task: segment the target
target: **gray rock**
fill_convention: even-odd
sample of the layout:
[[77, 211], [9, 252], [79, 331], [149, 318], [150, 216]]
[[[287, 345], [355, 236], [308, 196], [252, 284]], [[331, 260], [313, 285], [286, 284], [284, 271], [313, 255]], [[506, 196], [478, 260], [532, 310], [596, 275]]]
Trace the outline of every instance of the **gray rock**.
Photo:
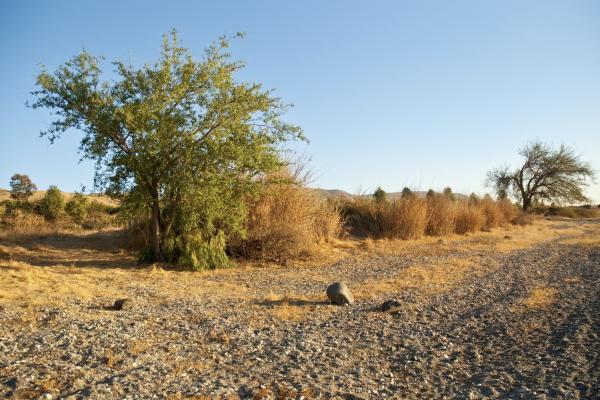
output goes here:
[[336, 282], [327, 287], [326, 292], [327, 296], [332, 303], [338, 305], [352, 304], [354, 301], [352, 294], [344, 282]]
[[131, 301], [128, 299], [118, 299], [114, 302], [113, 309], [118, 311], [122, 310], [126, 310], [130, 308], [131, 306]]
[[381, 310], [382, 312], [386, 312], [390, 310], [395, 308], [400, 307], [401, 304], [396, 300], [394, 299], [392, 299], [385, 302], [381, 305]]

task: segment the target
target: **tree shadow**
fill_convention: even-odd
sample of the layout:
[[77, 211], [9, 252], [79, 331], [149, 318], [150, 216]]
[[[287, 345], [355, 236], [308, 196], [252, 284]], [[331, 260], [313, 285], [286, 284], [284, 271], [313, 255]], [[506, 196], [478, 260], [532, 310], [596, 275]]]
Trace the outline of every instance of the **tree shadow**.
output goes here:
[[131, 249], [129, 237], [124, 231], [116, 230], [87, 233], [36, 233], [4, 235], [0, 237], [0, 260], [10, 260], [25, 263], [36, 266], [50, 266], [57, 265], [81, 267], [110, 268], [137, 268], [137, 259], [135, 252]]

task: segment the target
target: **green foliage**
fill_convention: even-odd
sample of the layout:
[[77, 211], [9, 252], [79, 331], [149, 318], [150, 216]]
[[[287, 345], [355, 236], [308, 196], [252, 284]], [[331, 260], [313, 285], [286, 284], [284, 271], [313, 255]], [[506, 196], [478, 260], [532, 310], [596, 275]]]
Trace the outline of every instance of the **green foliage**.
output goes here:
[[157, 62], [138, 68], [118, 61], [113, 63], [116, 69], [116, 78], [102, 81], [99, 59], [84, 51], [61, 66], [53, 73], [42, 71], [37, 78], [39, 89], [33, 93], [36, 98], [32, 108], [48, 108], [57, 112], [58, 117], [43, 134], [52, 142], [72, 127], [84, 131], [81, 146], [82, 155], [96, 162], [95, 186], [123, 199], [124, 208], [133, 219], [148, 218], [148, 241], [153, 259], [191, 266], [220, 264], [207, 255], [232, 234], [244, 234], [244, 224], [247, 212], [243, 200], [260, 193], [262, 176], [283, 166], [280, 155], [282, 144], [291, 139], [304, 139], [300, 127], [283, 122], [281, 118], [288, 106], [259, 84], [235, 81], [234, 76], [244, 65], [232, 60], [227, 50], [230, 40], [224, 37], [207, 48], [203, 60], [194, 60], [188, 50], [179, 46], [175, 30], [164, 38], [161, 55]]
[[10, 182], [11, 192], [11, 198], [21, 202], [23, 201], [27, 201], [29, 197], [33, 194], [33, 191], [37, 189], [36, 185], [32, 183], [31, 179], [26, 175], [18, 174], [14, 174], [11, 178]]
[[63, 212], [64, 208], [64, 198], [62, 192], [55, 186], [50, 186], [48, 190], [45, 195], [40, 202], [40, 211], [42, 215], [49, 220], [55, 220]]
[[429, 199], [431, 199], [435, 197], [436, 193], [433, 189], [429, 189], [426, 194], [426, 198]]
[[65, 208], [66, 213], [74, 219], [78, 223], [82, 223], [86, 217], [88, 213], [89, 205], [88, 198], [82, 193], [76, 192], [70, 200], [66, 203]]
[[468, 201], [469, 205], [474, 206], [480, 205], [479, 204], [481, 200], [477, 194], [473, 193], [472, 192], [469, 196]]
[[452, 191], [453, 190], [449, 187], [447, 187], [443, 189], [443, 195], [449, 199], [449, 200], [454, 201], [456, 200], [456, 197]]
[[378, 187], [373, 194], [373, 197], [376, 202], [380, 203], [385, 202], [387, 197], [387, 193], [380, 187]]
[[406, 187], [405, 186], [402, 190], [401, 194], [401, 198], [410, 198], [414, 196], [414, 194], [410, 188]]
[[171, 256], [167, 260], [180, 267], [195, 270], [213, 269], [227, 267], [230, 265], [226, 252], [226, 245], [227, 247], [226, 237], [223, 231], [218, 231], [218, 233], [207, 240], [198, 234], [187, 236], [179, 236], [167, 241], [167, 253]]

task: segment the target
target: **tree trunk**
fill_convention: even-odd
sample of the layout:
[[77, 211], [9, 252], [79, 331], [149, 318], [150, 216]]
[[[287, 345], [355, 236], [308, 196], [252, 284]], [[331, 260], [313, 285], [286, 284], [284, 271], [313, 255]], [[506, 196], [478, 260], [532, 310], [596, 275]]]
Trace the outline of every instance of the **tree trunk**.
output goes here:
[[522, 201], [522, 207], [523, 211], [527, 211], [529, 209], [530, 203], [530, 199], [526, 197], [524, 197]]
[[165, 259], [160, 246], [160, 206], [157, 191], [153, 195], [153, 196], [149, 234], [150, 238], [150, 244], [155, 260], [159, 262], [164, 262]]

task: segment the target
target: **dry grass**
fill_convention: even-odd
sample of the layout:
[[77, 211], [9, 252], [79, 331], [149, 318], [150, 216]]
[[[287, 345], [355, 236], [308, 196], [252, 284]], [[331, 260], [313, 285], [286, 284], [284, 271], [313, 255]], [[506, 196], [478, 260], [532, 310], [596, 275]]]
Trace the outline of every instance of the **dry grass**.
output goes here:
[[[298, 321], [309, 316], [324, 299], [323, 294], [319, 297], [305, 297], [306, 293], [264, 294], [270, 289], [243, 284], [237, 279], [238, 269], [198, 272], [173, 271], [162, 265], [134, 268], [134, 260], [129, 254], [114, 250], [120, 237], [116, 232], [113, 241], [99, 235], [60, 235], [43, 239], [0, 237], [0, 305], [16, 306], [22, 311], [23, 323], [36, 325], [36, 308], [52, 306], [70, 309], [84, 319], [111, 318], [116, 313], [102, 308], [110, 305], [118, 298], [131, 297], [131, 293], [143, 293], [153, 302], [165, 304], [183, 299], [202, 301], [206, 298], [229, 299], [242, 299], [257, 310], [257, 324], [272, 317], [287, 321]], [[377, 253], [412, 256], [417, 255], [447, 257], [448, 261], [411, 266], [399, 272], [394, 278], [383, 281], [350, 282], [352, 291], [357, 298], [397, 292], [408, 289], [424, 294], [438, 293], [458, 284], [466, 274], [477, 273], [481, 268], [477, 258], [455, 257], [462, 252], [474, 250], [482, 254], [513, 251], [530, 247], [561, 236], [563, 243], [597, 246], [600, 235], [599, 227], [593, 223], [569, 223], [559, 220], [539, 220], [533, 225], [503, 227], [469, 236], [449, 235], [439, 242], [437, 237], [426, 236], [416, 240], [337, 240], [323, 247], [323, 251], [334, 254], [336, 259], [350, 255], [359, 263]], [[325, 259], [303, 263], [295, 261], [286, 267], [240, 266], [250, 273], [267, 274], [275, 280], [284, 279], [323, 286], [339, 278], [334, 270], [318, 268], [336, 260]], [[151, 342], [134, 343], [128, 348], [132, 353], [143, 352], [151, 347]], [[92, 307], [81, 307], [81, 302], [76, 300], [83, 300]]]
[[475, 205], [472, 205], [466, 202], [461, 202], [461, 204], [457, 207], [455, 223], [455, 233], [460, 234], [472, 233], [481, 230], [484, 226], [486, 218], [481, 208]]
[[522, 302], [524, 306], [530, 309], [540, 309], [547, 308], [552, 305], [555, 301], [556, 289], [547, 287], [540, 286], [533, 289], [528, 295]]
[[[108, 196], [99, 194], [89, 194], [85, 196], [91, 201], [95, 201], [103, 205], [113, 207], [119, 205], [117, 201]], [[39, 190], [34, 192], [28, 201], [38, 201], [42, 199], [45, 195], [47, 191], [45, 190]], [[2, 189], [0, 189], [0, 202], [6, 200], [11, 200], [10, 191]], [[74, 193], [62, 192], [66, 203], [68, 201], [74, 196]]]
[[428, 207], [428, 213], [427, 234], [433, 236], [445, 236], [454, 233], [456, 221], [456, 204], [446, 196], [437, 195], [427, 199]]
[[315, 304], [319, 303], [320, 300], [310, 299], [305, 296], [294, 296], [296, 297], [278, 295], [270, 292], [262, 303], [268, 307], [268, 311], [271, 316], [284, 321], [297, 322], [303, 319], [315, 310]]
[[454, 200], [439, 194], [425, 199], [410, 197], [389, 202], [377, 202], [369, 198], [359, 197], [345, 200], [342, 204], [342, 209], [350, 232], [357, 236], [379, 239], [384, 238], [417, 239], [426, 234], [432, 236], [445, 236], [453, 233], [460, 234], [474, 233], [483, 230], [488, 231], [492, 229], [510, 223], [515, 217], [516, 208], [507, 199], [497, 202], [488, 197], [472, 201], [460, 200]]
[[110, 349], [105, 350], [104, 355], [102, 360], [109, 368], [113, 368], [121, 359], [114, 353], [112, 349], [108, 348]]
[[427, 204], [424, 199], [414, 198], [401, 199], [390, 202], [376, 202], [366, 198], [359, 197], [344, 201], [342, 206], [349, 229], [355, 235], [364, 237], [381, 238], [418, 239], [424, 235], [427, 227]]
[[284, 183], [272, 185], [257, 201], [250, 203], [247, 227], [247, 238], [234, 239], [230, 245], [232, 252], [238, 256], [253, 259], [285, 261], [289, 259], [310, 257], [316, 252], [320, 244], [329, 242], [338, 238], [342, 232], [342, 223], [340, 215], [335, 203], [321, 197], [314, 191], [304, 188], [301, 183], [291, 184]]
[[371, 298], [376, 297], [382, 294], [395, 293], [408, 289], [415, 289], [424, 295], [429, 295], [438, 293], [442, 293], [452, 287], [457, 283], [468, 273], [476, 267], [476, 262], [470, 258], [453, 258], [443, 261], [426, 265], [413, 265], [403, 270], [394, 278], [382, 281], [368, 281], [352, 290], [357, 298]]

